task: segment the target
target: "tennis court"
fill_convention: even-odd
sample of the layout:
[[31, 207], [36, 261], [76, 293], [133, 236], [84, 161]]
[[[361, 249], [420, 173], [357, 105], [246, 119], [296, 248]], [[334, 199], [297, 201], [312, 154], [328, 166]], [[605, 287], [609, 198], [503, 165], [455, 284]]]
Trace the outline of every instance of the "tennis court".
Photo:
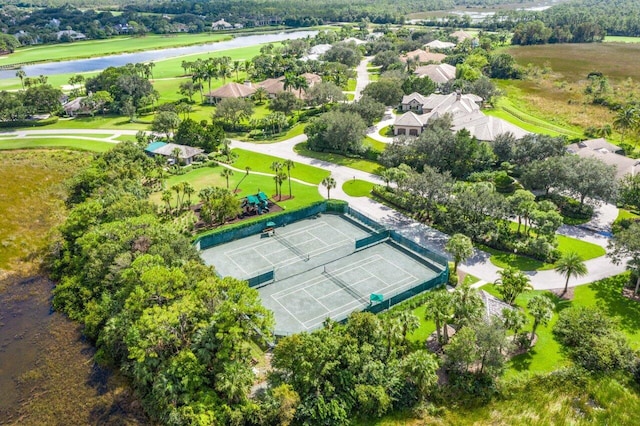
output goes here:
[[[446, 266], [437, 265], [389, 238], [380, 239], [374, 231], [349, 216], [334, 214], [322, 214], [276, 228], [273, 236], [258, 234], [202, 250], [201, 255], [206, 264], [215, 266], [220, 275], [249, 280], [265, 273], [273, 278], [258, 282], [258, 288], [263, 304], [274, 313], [276, 324], [275, 333], [282, 336], [303, 331], [309, 331], [320, 327], [327, 317], [340, 322], [353, 312], [371, 308], [370, 300], [372, 293], [383, 300], [377, 308], [385, 308], [411, 292], [424, 291], [427, 282], [431, 286], [441, 277]], [[356, 250], [356, 241], [362, 242], [372, 240], [370, 244]]]
[[220, 275], [247, 279], [269, 270], [275, 270], [277, 280], [303, 272], [315, 266], [322, 265], [334, 258], [350, 254], [353, 250], [355, 240], [370, 235], [370, 230], [335, 213], [315, 216], [276, 229], [273, 238], [258, 234], [200, 251], [201, 255], [206, 264], [215, 266]]
[[274, 312], [276, 323], [276, 335], [286, 335], [303, 331], [308, 331], [321, 327], [324, 320], [328, 317], [340, 322], [354, 311], [361, 311], [369, 306], [370, 294], [381, 294], [387, 302], [394, 296], [410, 289], [438, 275], [439, 271], [435, 271], [415, 258], [408, 255], [394, 243], [387, 241], [355, 252], [326, 265], [315, 268], [296, 276], [275, 282], [259, 289], [263, 304]]

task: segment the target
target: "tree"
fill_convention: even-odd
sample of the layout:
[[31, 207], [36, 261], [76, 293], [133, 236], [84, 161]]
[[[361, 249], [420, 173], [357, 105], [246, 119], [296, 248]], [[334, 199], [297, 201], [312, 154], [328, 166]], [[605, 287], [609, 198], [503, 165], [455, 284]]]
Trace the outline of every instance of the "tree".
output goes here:
[[626, 131], [633, 129], [637, 126], [639, 120], [637, 108], [629, 104], [628, 106], [621, 108], [617, 113], [613, 121], [613, 127], [621, 132], [621, 142], [624, 141]]
[[609, 243], [607, 256], [610, 257], [615, 264], [619, 264], [626, 260], [628, 269], [632, 271], [632, 275], [635, 279], [634, 295], [637, 295], [640, 288], [640, 223], [637, 222], [630, 225], [627, 229], [623, 229], [613, 235]]
[[122, 103], [121, 110], [123, 113], [129, 117], [129, 121], [132, 122], [135, 120], [137, 109], [131, 98], [128, 98]]
[[239, 181], [236, 185], [233, 192], [234, 194], [237, 193], [239, 187], [243, 180], [249, 175], [251, 169], [248, 165], [246, 168], [245, 166], [245, 174]]
[[630, 206], [640, 211], [640, 174], [636, 174], [632, 176], [631, 174], [626, 174], [620, 182], [619, 195], [620, 203]]
[[238, 403], [247, 398], [249, 391], [254, 379], [254, 375], [249, 366], [243, 363], [233, 361], [224, 365], [223, 371], [216, 375], [215, 388], [220, 392], [227, 396], [227, 402], [231, 404]]
[[299, 107], [301, 103], [299, 99], [291, 92], [287, 91], [283, 91], [276, 94], [275, 98], [270, 101], [268, 108], [273, 111], [281, 112], [288, 115]]
[[384, 78], [376, 82], [373, 82], [366, 86], [362, 93], [363, 96], [368, 96], [377, 101], [387, 106], [395, 106], [399, 104], [404, 94], [401, 86], [403, 82], [393, 79], [388, 79]]
[[435, 290], [428, 293], [425, 302], [425, 320], [433, 319], [436, 325], [436, 334], [438, 342], [442, 344], [447, 344], [449, 339], [447, 327], [449, 321], [452, 317], [453, 313], [453, 301], [452, 294], [445, 290]]
[[498, 271], [500, 278], [495, 281], [496, 288], [505, 302], [511, 305], [515, 304], [515, 300], [519, 295], [528, 290], [532, 290], [533, 288], [530, 283], [529, 277], [524, 274], [520, 271], [509, 266], [508, 268]]
[[276, 183], [277, 189], [276, 193], [278, 194], [279, 200], [280, 202], [282, 199], [282, 185], [287, 178], [287, 173], [282, 170], [278, 170], [275, 176], [274, 175], [274, 179]]
[[254, 101], [256, 101], [258, 105], [260, 105], [264, 104], [264, 101], [269, 98], [269, 94], [267, 90], [263, 87], [258, 87], [252, 96]]
[[615, 166], [606, 164], [602, 161], [596, 158], [586, 157], [580, 157], [576, 155], [572, 155], [564, 158], [565, 177], [565, 181], [560, 184], [562, 188], [577, 195], [582, 206], [586, 198], [595, 198], [606, 201], [616, 200], [617, 190], [616, 170]]
[[234, 129], [240, 121], [244, 119], [248, 119], [253, 113], [253, 105], [249, 100], [240, 98], [226, 98], [219, 102], [213, 115], [213, 118], [221, 119], [224, 122], [229, 124]]
[[531, 298], [527, 304], [527, 307], [530, 315], [532, 315], [534, 319], [530, 339], [531, 342], [533, 342], [538, 325], [546, 325], [553, 315], [554, 306], [550, 298], [542, 293]]
[[587, 275], [588, 271], [586, 266], [583, 260], [578, 253], [571, 251], [563, 254], [556, 264], [554, 270], [562, 275], [566, 278], [565, 286], [562, 294], [564, 295], [568, 289], [568, 284], [571, 277], [578, 277]]
[[527, 318], [525, 313], [519, 308], [504, 308], [502, 311], [502, 315], [504, 328], [508, 330], [512, 330], [515, 336], [517, 336], [527, 323]]
[[324, 81], [311, 87], [306, 93], [307, 103], [313, 106], [322, 105], [323, 109], [327, 104], [344, 101], [345, 96], [341, 89], [332, 82]]
[[332, 176], [328, 176], [323, 179], [321, 183], [327, 190], [327, 198], [330, 199], [330, 190], [337, 187], [336, 186], [337, 184], [335, 180]]
[[181, 82], [179, 86], [179, 94], [188, 97], [190, 102], [193, 102], [193, 96], [199, 89], [199, 83], [195, 83], [191, 80], [188, 80]]
[[473, 324], [481, 320], [484, 309], [484, 304], [478, 293], [478, 290], [465, 283], [458, 286], [452, 294], [453, 314], [453, 323], [459, 326], [465, 326]]
[[59, 100], [62, 95], [61, 91], [47, 84], [43, 84], [41, 85], [27, 88], [24, 93], [23, 102], [25, 107], [32, 108], [34, 113], [46, 113], [51, 114], [57, 112], [62, 107]]
[[284, 168], [285, 166], [287, 170], [287, 174], [289, 189], [289, 198], [292, 198], [291, 183], [291, 169], [295, 168], [295, 163], [292, 159], [288, 159], [284, 161]]
[[233, 176], [233, 174], [234, 174], [232, 170], [228, 168], [224, 168], [220, 173], [221, 177], [225, 178], [226, 182], [226, 188], [229, 189], [229, 178]]
[[438, 360], [435, 355], [425, 350], [419, 350], [411, 353], [402, 360], [401, 368], [407, 380], [415, 385], [418, 391], [418, 396], [420, 401], [424, 401], [431, 391], [436, 385], [438, 381], [437, 371], [439, 366]]
[[16, 71], [16, 77], [18, 77], [20, 79], [22, 88], [24, 90], [25, 88], [24, 83], [24, 79], [26, 76], [26, 72], [22, 69], [18, 69], [20, 70]]
[[452, 338], [448, 345], [443, 348], [446, 355], [445, 362], [447, 369], [459, 372], [467, 372], [469, 368], [477, 359], [477, 351], [476, 342], [477, 338], [475, 330], [471, 327], [461, 327]]
[[356, 113], [348, 112], [331, 111], [313, 119], [305, 129], [305, 133], [308, 138], [307, 144], [309, 149], [316, 151], [331, 151], [343, 154], [360, 154], [364, 151], [363, 140], [366, 129], [366, 125], [360, 116]]
[[172, 111], [159, 111], [156, 115], [152, 123], [152, 131], [159, 133], [164, 133], [167, 138], [170, 138], [174, 134], [180, 123], [180, 119], [177, 113]]
[[454, 234], [449, 240], [445, 246], [445, 250], [453, 256], [454, 260], [454, 267], [452, 273], [457, 273], [457, 267], [459, 263], [464, 261], [468, 258], [473, 254], [473, 244], [470, 238], [465, 235], [461, 234]]
[[512, 195], [507, 198], [511, 212], [517, 216], [518, 220], [518, 226], [517, 233], [520, 234], [520, 230], [523, 218], [525, 222], [525, 231], [526, 233], [527, 221], [535, 205], [535, 195], [529, 191], [523, 190], [516, 190], [513, 195]]
[[381, 103], [367, 96], [363, 96], [357, 101], [350, 103], [345, 103], [340, 106], [341, 111], [347, 111], [354, 112], [360, 115], [365, 122], [367, 126], [372, 126], [375, 122], [380, 120], [383, 118], [385, 110], [385, 106]]

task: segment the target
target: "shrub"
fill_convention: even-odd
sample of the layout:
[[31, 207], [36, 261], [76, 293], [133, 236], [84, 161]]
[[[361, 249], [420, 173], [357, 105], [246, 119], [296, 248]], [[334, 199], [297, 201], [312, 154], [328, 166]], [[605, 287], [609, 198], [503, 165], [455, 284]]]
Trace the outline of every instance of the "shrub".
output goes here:
[[0, 121], [0, 128], [6, 128], [29, 127], [38, 127], [45, 126], [56, 123], [58, 120], [58, 116], [53, 116], [46, 119], [40, 120], [26, 120], [4, 121]]

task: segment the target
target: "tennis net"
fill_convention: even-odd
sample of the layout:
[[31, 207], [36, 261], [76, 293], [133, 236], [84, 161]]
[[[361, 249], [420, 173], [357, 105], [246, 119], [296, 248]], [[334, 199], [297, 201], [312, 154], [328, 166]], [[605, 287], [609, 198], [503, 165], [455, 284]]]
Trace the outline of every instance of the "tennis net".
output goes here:
[[341, 279], [337, 276], [328, 271], [325, 264], [323, 268], [323, 275], [340, 287], [344, 290], [355, 299], [368, 306], [369, 302], [368, 297], [365, 297], [356, 291], [347, 283]]

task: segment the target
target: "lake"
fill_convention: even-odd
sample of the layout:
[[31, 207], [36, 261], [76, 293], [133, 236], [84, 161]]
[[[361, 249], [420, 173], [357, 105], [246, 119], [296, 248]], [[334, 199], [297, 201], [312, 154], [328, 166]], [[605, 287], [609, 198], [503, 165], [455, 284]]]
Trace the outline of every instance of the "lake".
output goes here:
[[[137, 63], [164, 60], [177, 57], [215, 52], [267, 43], [272, 43], [315, 36], [319, 31], [295, 31], [269, 34], [242, 36], [237, 37], [231, 40], [190, 46], [145, 51], [132, 53], [128, 53], [84, 59], [55, 62], [50, 62], [24, 66], [23, 69], [29, 77], [44, 75], [48, 76], [60, 74], [100, 71], [106, 68], [123, 66], [129, 63]], [[15, 78], [16, 70], [0, 71], [0, 78]]]

